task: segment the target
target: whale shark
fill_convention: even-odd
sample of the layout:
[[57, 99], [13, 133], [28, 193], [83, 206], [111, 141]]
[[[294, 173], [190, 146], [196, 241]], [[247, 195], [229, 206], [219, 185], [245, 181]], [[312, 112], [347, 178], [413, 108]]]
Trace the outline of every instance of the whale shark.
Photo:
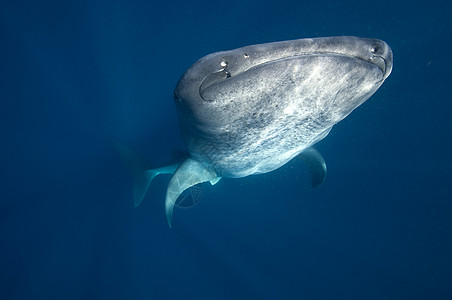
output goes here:
[[178, 162], [157, 168], [135, 168], [134, 199], [136, 207], [141, 203], [154, 177], [160, 174], [172, 174], [166, 194], [165, 208], [168, 224], [171, 228], [174, 207], [179, 196], [185, 191], [201, 183], [209, 182], [213, 186], [222, 178], [238, 178], [270, 172], [281, 167], [294, 158], [299, 157], [306, 162], [311, 174], [313, 187], [322, 184], [326, 175], [326, 164], [321, 155], [313, 146], [328, 135], [333, 126], [342, 120], [374, 94], [392, 72], [393, 56], [391, 48], [383, 40], [346, 36], [292, 40], [247, 46], [232, 50], [213, 53], [198, 60], [182, 75], [174, 91], [174, 102], [177, 109], [180, 127], [188, 152], [185, 158]]

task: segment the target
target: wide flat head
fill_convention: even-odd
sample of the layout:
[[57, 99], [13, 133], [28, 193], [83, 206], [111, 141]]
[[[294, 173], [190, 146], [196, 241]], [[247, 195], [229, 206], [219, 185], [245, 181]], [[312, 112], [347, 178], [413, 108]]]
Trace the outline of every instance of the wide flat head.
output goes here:
[[180, 118], [182, 131], [192, 156], [213, 166], [221, 176], [240, 177], [251, 174], [268, 172], [279, 167], [306, 148], [324, 137], [332, 126], [347, 116], [350, 112], [369, 98], [380, 86], [392, 70], [392, 52], [388, 45], [380, 40], [351, 37], [332, 37], [328, 38], [305, 39], [249, 46], [229, 51], [213, 53], [199, 60], [182, 76], [175, 90], [175, 98]]

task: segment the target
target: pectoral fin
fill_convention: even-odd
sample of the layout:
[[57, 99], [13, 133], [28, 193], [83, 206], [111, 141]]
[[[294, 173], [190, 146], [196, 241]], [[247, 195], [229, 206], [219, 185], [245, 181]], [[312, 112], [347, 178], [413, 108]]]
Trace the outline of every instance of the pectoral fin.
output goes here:
[[133, 188], [134, 196], [134, 203], [135, 207], [140, 205], [148, 189], [150, 184], [155, 177], [160, 174], [173, 174], [179, 165], [175, 164], [173, 165], [167, 166], [159, 168], [148, 170], [134, 174], [134, 190]]
[[219, 180], [217, 175], [215, 171], [210, 167], [190, 158], [182, 163], [176, 171], [170, 181], [167, 192], [166, 196], [165, 205], [166, 214], [169, 226], [171, 227], [172, 217], [174, 206], [179, 195], [185, 190], [199, 183], [210, 181], [211, 183]]
[[126, 163], [132, 174], [134, 178], [134, 187], [133, 191], [134, 197], [134, 204], [136, 208], [142, 201], [148, 189], [151, 182], [157, 175], [162, 174], [173, 174], [179, 165], [178, 163], [158, 168], [152, 168], [152, 165], [144, 158], [132, 150], [125, 146], [115, 141], [114, 142], [116, 149], [120, 155]]
[[313, 147], [309, 147], [302, 152], [299, 156], [306, 164], [308, 166], [311, 176], [311, 180], [313, 188], [314, 187], [320, 186], [324, 181], [326, 177], [326, 170], [327, 172], [326, 164], [321, 154]]

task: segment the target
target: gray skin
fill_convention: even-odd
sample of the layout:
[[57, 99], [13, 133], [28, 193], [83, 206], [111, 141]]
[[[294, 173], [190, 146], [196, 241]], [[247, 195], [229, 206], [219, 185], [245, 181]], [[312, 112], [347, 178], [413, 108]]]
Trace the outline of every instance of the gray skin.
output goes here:
[[135, 206], [140, 204], [153, 178], [159, 174], [173, 174], [166, 193], [165, 207], [168, 223], [171, 228], [173, 209], [179, 196], [187, 189], [201, 182], [217, 183], [222, 177], [238, 178], [272, 171], [282, 166], [297, 155], [306, 162], [311, 172], [313, 186], [321, 184], [326, 176], [326, 165], [321, 155], [311, 146], [325, 137], [334, 125], [343, 119], [357, 107], [367, 100], [382, 84], [391, 72], [393, 60], [391, 49], [384, 41], [352, 37], [330, 37], [326, 38], [304, 39], [249, 46], [229, 51], [213, 53], [202, 58], [186, 71], [178, 83], [174, 93], [182, 132], [191, 156], [181, 163], [154, 169], [146, 169], [138, 164], [142, 160], [135, 158], [126, 147], [119, 147], [124, 157], [129, 160], [135, 178], [134, 195]]
[[325, 137], [334, 125], [343, 119], [357, 107], [367, 100], [382, 84], [392, 70], [393, 57], [390, 47], [382, 40], [353, 37], [327, 37], [279, 42], [249, 46], [233, 50], [213, 53], [202, 58], [189, 68], [179, 81], [175, 90], [175, 101], [179, 116], [181, 129], [192, 158], [204, 165], [212, 168], [218, 177], [241, 177], [269, 172], [280, 167], [309, 147]]

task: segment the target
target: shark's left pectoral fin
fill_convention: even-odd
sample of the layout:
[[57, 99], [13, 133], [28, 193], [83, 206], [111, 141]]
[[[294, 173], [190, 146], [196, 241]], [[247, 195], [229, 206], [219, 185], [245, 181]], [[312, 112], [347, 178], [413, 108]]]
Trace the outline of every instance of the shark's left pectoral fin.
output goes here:
[[193, 159], [189, 158], [182, 163], [176, 171], [170, 181], [167, 192], [166, 196], [165, 205], [166, 214], [169, 226], [171, 227], [172, 217], [174, 206], [178, 197], [182, 194], [183, 191], [199, 183], [210, 181], [212, 184], [216, 183], [219, 179], [216, 173], [212, 168], [201, 163]]
[[313, 188], [319, 186], [325, 181], [326, 175], [327, 170], [325, 161], [320, 153], [313, 147], [309, 147], [302, 152], [299, 156], [304, 162], [308, 166], [311, 176], [311, 180]]

